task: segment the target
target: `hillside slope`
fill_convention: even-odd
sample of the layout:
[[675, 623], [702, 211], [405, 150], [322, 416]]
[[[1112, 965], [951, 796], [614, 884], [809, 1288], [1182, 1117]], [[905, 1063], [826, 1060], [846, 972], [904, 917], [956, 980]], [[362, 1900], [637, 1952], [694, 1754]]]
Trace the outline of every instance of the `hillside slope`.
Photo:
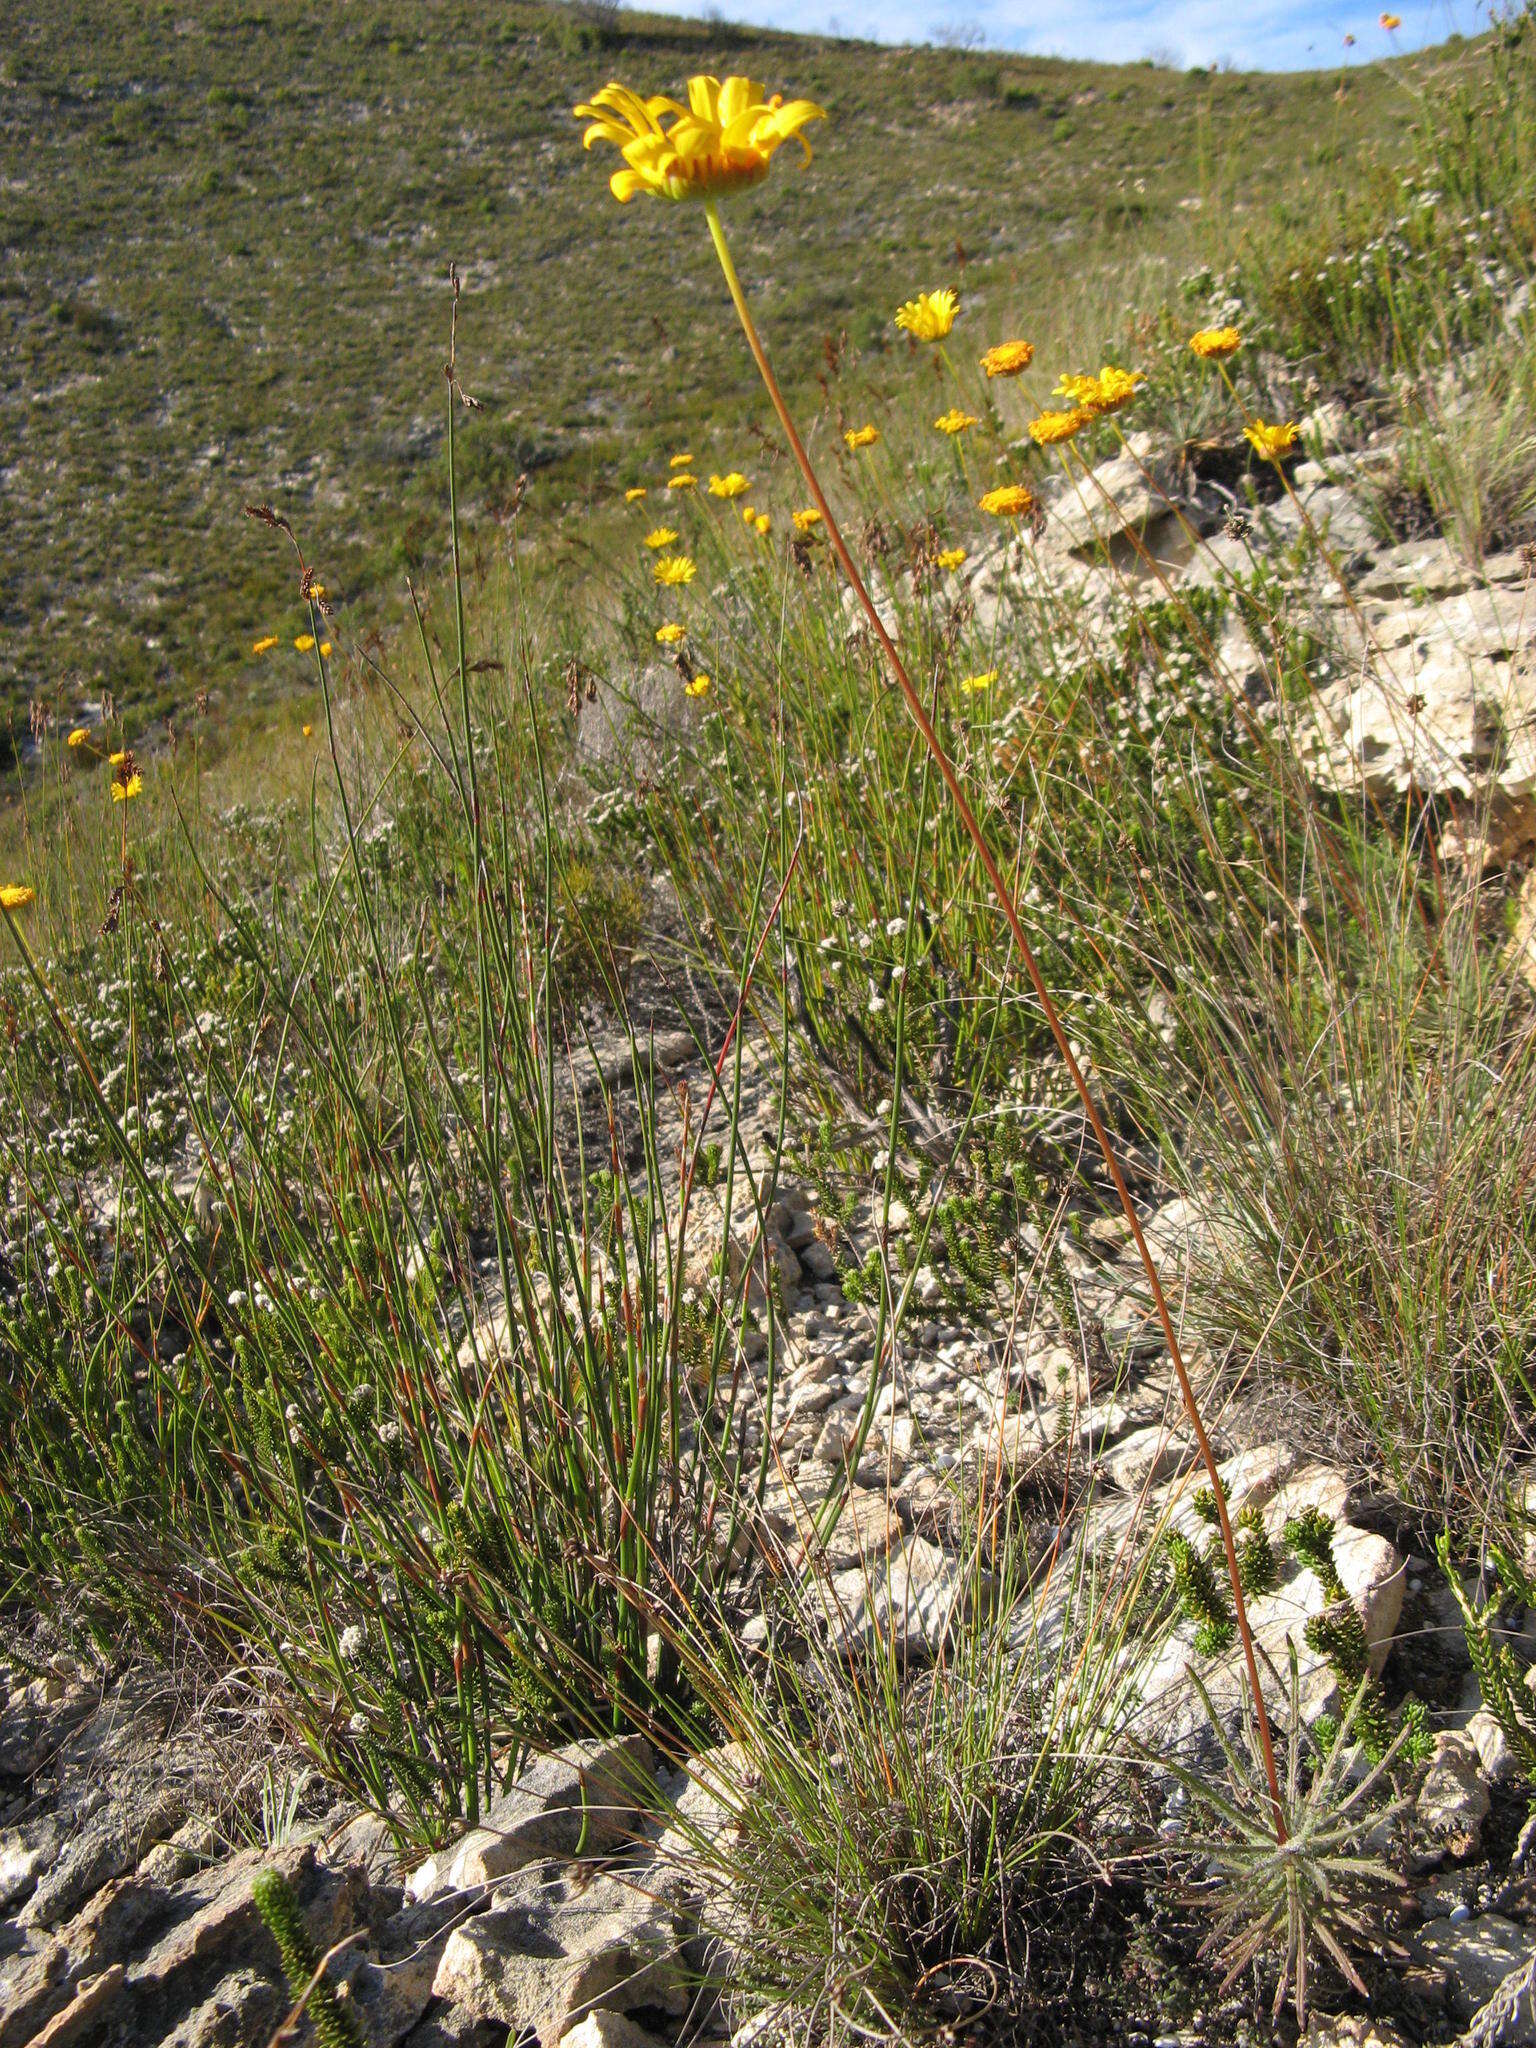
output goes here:
[[13, 28], [0, 77], [0, 174], [7, 192], [0, 276], [10, 340], [0, 371], [5, 549], [0, 564], [0, 701], [20, 725], [30, 699], [61, 711], [107, 693], [145, 713], [173, 711], [210, 684], [239, 693], [272, 682], [248, 655], [288, 591], [281, 561], [240, 515], [249, 499], [278, 501], [322, 547], [348, 601], [362, 601], [435, 539], [449, 259], [465, 271], [464, 368], [490, 429], [476, 435], [471, 492], [494, 502], [522, 471], [558, 464], [572, 494], [636, 465], [658, 435], [743, 400], [749, 367], [715, 345], [719, 289], [704, 242], [661, 207], [616, 208], [569, 115], [573, 100], [612, 74], [674, 90], [692, 70], [747, 69], [828, 106], [814, 165], [739, 204], [738, 246], [790, 382], [808, 383], [829, 335], [885, 346], [891, 305], [918, 286], [959, 278], [969, 292], [1004, 287], [1032, 316], [1049, 317], [1075, 274], [1228, 227], [1250, 201], [1303, 178], [1310, 164], [1390, 134], [1402, 91], [1387, 71], [1359, 72], [1344, 111], [1333, 77], [1219, 76], [795, 39], [628, 14], [600, 19], [549, 7], [217, 0], [194, 11], [102, 0], [45, 0]]

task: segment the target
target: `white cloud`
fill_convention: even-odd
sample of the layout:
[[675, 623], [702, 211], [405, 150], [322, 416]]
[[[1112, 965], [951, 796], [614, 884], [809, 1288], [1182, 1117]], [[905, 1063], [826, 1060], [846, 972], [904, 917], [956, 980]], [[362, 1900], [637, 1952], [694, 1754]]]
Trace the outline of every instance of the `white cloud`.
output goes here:
[[[838, 0], [834, 17], [820, 0], [721, 0], [720, 11], [727, 19], [812, 34], [833, 33], [895, 43], [941, 41], [947, 32], [977, 30], [990, 48], [1124, 63], [1157, 51], [1190, 66], [1231, 60], [1243, 69], [1330, 68], [1344, 59], [1344, 34], [1355, 34], [1354, 63], [1439, 39], [1458, 28], [1469, 34], [1486, 24], [1486, 0], [1398, 0], [1404, 26], [1391, 38], [1377, 26], [1377, 8], [1356, 0], [1301, 0], [1289, 6], [1277, 0], [1103, 0], [1065, 12], [1052, 0], [913, 0]], [[685, 1], [670, 11], [700, 15], [706, 6]]]

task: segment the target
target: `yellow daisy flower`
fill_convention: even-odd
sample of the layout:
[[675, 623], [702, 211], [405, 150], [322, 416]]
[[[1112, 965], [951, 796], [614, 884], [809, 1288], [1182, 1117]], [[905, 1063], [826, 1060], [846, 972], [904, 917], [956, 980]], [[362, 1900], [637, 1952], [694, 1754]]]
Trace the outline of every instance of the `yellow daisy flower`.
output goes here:
[[662, 95], [643, 99], [624, 85], [611, 82], [574, 110], [577, 118], [589, 121], [583, 146], [602, 140], [618, 146], [626, 166], [612, 175], [609, 188], [621, 203], [641, 193], [668, 199], [705, 198], [765, 178], [774, 152], [787, 140], [798, 140], [808, 161], [811, 153], [802, 131], [812, 121], [825, 118], [823, 109], [808, 100], [785, 102], [780, 94], [765, 98], [762, 87], [745, 77], [697, 75], [689, 79], [687, 108]]
[[30, 886], [15, 884], [0, 885], [0, 910], [11, 913], [27, 908], [35, 902], [35, 892]]
[[857, 428], [845, 430], [843, 437], [848, 448], [853, 452], [873, 445], [881, 439], [878, 431], [871, 423]]
[[1085, 427], [1091, 424], [1094, 414], [1086, 407], [1079, 405], [1065, 411], [1047, 409], [1030, 422], [1028, 431], [1036, 444], [1043, 447], [1056, 445], [1070, 440]]
[[633, 504], [643, 501], [647, 496], [647, 488], [643, 486], [627, 488], [624, 495], [626, 504]]
[[990, 688], [996, 683], [1000, 672], [995, 669], [970, 675], [960, 679], [959, 688], [964, 694], [973, 694]]
[[913, 299], [903, 303], [894, 317], [897, 327], [911, 333], [918, 341], [931, 342], [942, 339], [950, 333], [959, 308], [958, 295], [952, 288], [944, 288], [932, 293], [921, 292]]
[[677, 531], [665, 526], [658, 526], [644, 536], [644, 545], [653, 550], [658, 550], [672, 545], [678, 538]]
[[674, 470], [690, 468], [696, 458], [691, 452], [683, 452], [672, 455], [669, 459], [669, 467]]
[[135, 771], [124, 780], [114, 779], [111, 792], [113, 802], [126, 802], [139, 796], [143, 786], [142, 776]]
[[121, 768], [131, 761], [131, 753], [125, 749], [114, 752], [108, 757], [109, 765], [115, 768]]
[[660, 645], [673, 646], [680, 644], [686, 637], [686, 628], [677, 622], [665, 622], [655, 630], [655, 639]]
[[752, 522], [756, 533], [760, 536], [767, 536], [771, 528], [771, 519], [768, 513], [758, 513]]
[[1262, 458], [1273, 461], [1296, 446], [1299, 436], [1299, 428], [1291, 422], [1269, 424], [1257, 419], [1245, 429], [1245, 438]]
[[1033, 344], [1022, 340], [1014, 340], [995, 345], [987, 350], [979, 360], [981, 367], [989, 379], [1001, 376], [1009, 377], [1018, 375], [1030, 365], [1034, 355]]
[[708, 674], [699, 673], [685, 684], [685, 695], [691, 698], [699, 698], [709, 693], [712, 686], [712, 679]]
[[802, 534], [809, 533], [822, 522], [822, 516], [819, 510], [814, 508], [806, 508], [794, 512], [791, 517], [796, 530]]
[[309, 634], [304, 634], [296, 637], [293, 643], [295, 650], [305, 654], [314, 649], [316, 644], [314, 636]]
[[1203, 360], [1220, 360], [1231, 356], [1241, 346], [1241, 335], [1235, 327], [1225, 326], [1199, 330], [1190, 337], [1189, 346], [1194, 353]]
[[1144, 373], [1127, 371], [1106, 364], [1097, 376], [1080, 374], [1064, 375], [1055, 386], [1055, 394], [1066, 397], [1075, 406], [1085, 410], [1094, 416], [1117, 411], [1132, 398], [1144, 379]]
[[949, 572], [959, 568], [967, 558], [967, 550], [961, 546], [939, 551], [935, 558], [937, 565], [942, 571]]
[[689, 584], [695, 579], [697, 572], [696, 564], [692, 558], [685, 555], [661, 555], [655, 562], [653, 572], [655, 582], [666, 587], [675, 587]]
[[1033, 511], [1035, 504], [1034, 493], [1026, 486], [1021, 484], [998, 486], [984, 494], [978, 502], [981, 509], [997, 517], [1024, 517]]
[[953, 436], [959, 435], [977, 423], [976, 416], [969, 415], [957, 408], [951, 408], [934, 421], [935, 428], [948, 435]]
[[712, 474], [707, 487], [710, 495], [726, 500], [733, 499], [743, 494], [749, 488], [747, 478], [739, 472], [730, 472], [723, 476]]
[[1096, 409], [1101, 412], [1116, 412], [1134, 397], [1140, 384], [1145, 381], [1144, 373], [1127, 371], [1113, 366], [1105, 366], [1100, 372], [1097, 380], [1098, 392], [1095, 402]]
[[260, 656], [268, 652], [278, 645], [279, 636], [275, 634], [269, 634], [260, 638], [253, 645], [251, 651], [254, 656]]
[[81, 726], [73, 729], [68, 735], [66, 744], [72, 749], [76, 749], [85, 744], [90, 737], [89, 728]]
[[667, 486], [668, 490], [684, 490], [696, 488], [697, 479], [695, 475], [686, 471], [680, 471], [669, 478]]
[[313, 728], [311, 724], [306, 723], [301, 727], [302, 737], [307, 740], [313, 736]]
[[320, 643], [319, 652], [323, 658], [330, 658], [333, 652], [333, 648], [332, 644], [329, 640], [325, 640]]

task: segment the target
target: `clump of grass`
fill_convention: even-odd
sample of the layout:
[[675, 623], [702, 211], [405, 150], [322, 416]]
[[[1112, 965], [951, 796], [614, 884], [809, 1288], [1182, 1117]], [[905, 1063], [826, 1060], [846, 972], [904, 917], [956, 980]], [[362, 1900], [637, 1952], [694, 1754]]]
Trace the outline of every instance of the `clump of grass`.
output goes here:
[[1157, 1637], [1132, 1633], [1143, 1564], [1133, 1555], [1095, 1568], [1067, 1557], [1031, 1585], [1022, 1542], [1011, 1530], [996, 1544], [979, 1537], [1007, 1514], [985, 1491], [961, 1511], [970, 1531], [949, 1583], [950, 1624], [939, 1623], [929, 1664], [914, 1613], [880, 1604], [885, 1562], [873, 1551], [861, 1567], [868, 1627], [855, 1650], [846, 1641], [848, 1587], [817, 1568], [778, 1591], [769, 1610], [780, 1639], [796, 1647], [757, 1673], [729, 1647], [680, 1630], [680, 1653], [729, 1741], [712, 1759], [729, 1826], [688, 1839], [693, 1877], [707, 1871], [704, 1922], [726, 1946], [720, 1974], [734, 2013], [774, 2010], [790, 2038], [817, 2042], [871, 2029], [890, 2039], [949, 2039], [956, 2027], [1058, 2029], [1085, 1996], [1112, 2002], [1136, 1887], [1114, 1893], [1108, 1868], [1137, 1839], [1126, 1732], [1139, 1702], [1138, 1682]]

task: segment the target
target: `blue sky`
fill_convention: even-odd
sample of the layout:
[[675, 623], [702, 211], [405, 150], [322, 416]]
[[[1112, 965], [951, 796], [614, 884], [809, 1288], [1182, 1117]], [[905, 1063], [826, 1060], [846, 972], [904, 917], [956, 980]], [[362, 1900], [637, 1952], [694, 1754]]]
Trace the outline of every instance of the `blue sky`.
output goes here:
[[899, 42], [943, 41], [958, 36], [1002, 50], [1123, 62], [1152, 54], [1188, 65], [1230, 61], [1247, 70], [1331, 67], [1344, 57], [1344, 36], [1355, 34], [1352, 63], [1441, 40], [1454, 31], [1472, 35], [1487, 24], [1486, 0], [1395, 0], [1403, 27], [1390, 37], [1378, 27], [1379, 5], [1357, 4], [1357, 0], [1264, 0], [1078, 0], [1068, 7], [1059, 0], [712, 0], [663, 0], [665, 11], [691, 15], [717, 11], [727, 19], [803, 32], [834, 33]]

